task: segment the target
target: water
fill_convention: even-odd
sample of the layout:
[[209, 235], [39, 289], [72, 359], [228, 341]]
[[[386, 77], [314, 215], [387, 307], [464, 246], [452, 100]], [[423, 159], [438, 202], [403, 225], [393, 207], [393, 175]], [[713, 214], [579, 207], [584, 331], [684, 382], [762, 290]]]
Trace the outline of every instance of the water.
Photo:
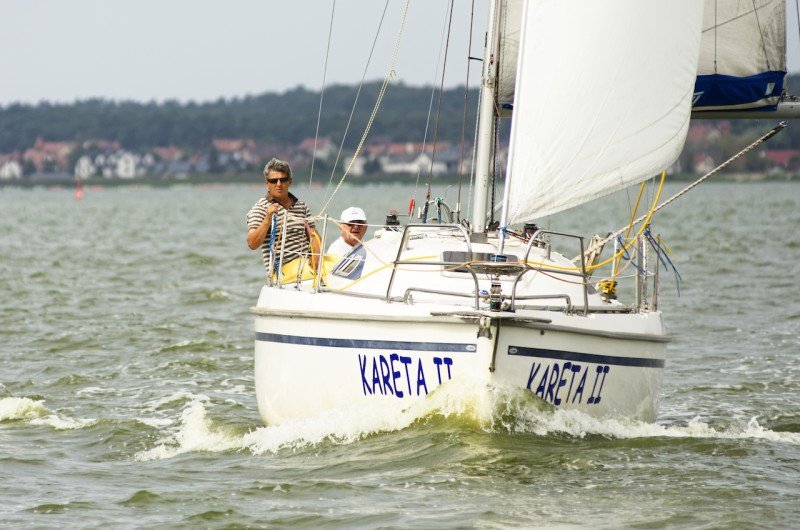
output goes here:
[[[672, 336], [658, 423], [602, 420], [529, 407], [530, 395], [499, 389], [489, 396], [474, 389], [446, 388], [415, 409], [391, 418], [348, 413], [275, 427], [261, 426], [253, 392], [251, 314], [263, 274], [260, 255], [246, 248], [244, 214], [262, 191], [255, 186], [88, 190], [83, 201], [74, 201], [69, 190], [0, 190], [0, 525], [35, 527], [322, 527], [361, 528], [568, 527], [797, 527], [800, 510], [800, 310], [797, 281], [800, 271], [800, 184], [743, 184], [711, 183], [697, 189], [658, 216], [657, 224], [682, 275], [679, 297], [673, 279], [666, 274], [660, 303]], [[630, 196], [622, 194], [551, 221], [554, 229], [606, 232], [626, 223]], [[374, 186], [342, 189], [328, 210], [335, 215], [350, 202], [364, 206], [374, 223], [392, 206], [403, 211], [413, 190], [408, 186]], [[325, 193], [296, 186], [295, 191], [318, 212]]]

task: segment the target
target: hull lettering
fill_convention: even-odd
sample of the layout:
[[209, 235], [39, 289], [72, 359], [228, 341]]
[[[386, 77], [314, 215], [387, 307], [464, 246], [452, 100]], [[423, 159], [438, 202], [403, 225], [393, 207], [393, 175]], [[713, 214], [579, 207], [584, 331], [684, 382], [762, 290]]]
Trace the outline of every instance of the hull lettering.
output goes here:
[[[392, 353], [388, 355], [380, 354], [375, 355], [363, 354], [358, 354], [358, 363], [363, 395], [391, 395], [400, 399], [410, 397], [427, 395], [432, 388], [452, 379], [454, 362], [451, 357], [435, 356], [431, 360], [420, 357], [404, 356], [397, 353]], [[429, 390], [429, 384], [433, 385]]]
[[[530, 369], [526, 387], [542, 399], [547, 402], [557, 406], [564, 404], [583, 403], [586, 396], [585, 403], [592, 405], [600, 403], [607, 376], [611, 370], [608, 365], [597, 365], [593, 367], [586, 364], [580, 364], [568, 361], [562, 363], [556, 362], [551, 364], [534, 361]], [[590, 385], [590, 395], [584, 396], [587, 390], [587, 379]]]

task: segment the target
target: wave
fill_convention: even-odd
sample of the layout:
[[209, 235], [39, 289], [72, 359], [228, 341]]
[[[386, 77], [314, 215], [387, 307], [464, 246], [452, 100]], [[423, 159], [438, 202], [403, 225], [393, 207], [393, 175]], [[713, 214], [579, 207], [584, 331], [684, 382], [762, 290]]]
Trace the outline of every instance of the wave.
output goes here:
[[34, 425], [43, 425], [51, 427], [57, 430], [69, 430], [82, 428], [96, 424], [96, 419], [75, 419], [57, 414], [45, 407], [42, 400], [34, 400], [29, 398], [11, 397], [0, 398], [0, 421], [24, 421]]
[[323, 416], [252, 429], [246, 432], [231, 426], [216, 426], [205, 407], [209, 400], [200, 395], [183, 409], [177, 430], [167, 435], [154, 448], [137, 453], [135, 458], [142, 461], [166, 459], [189, 452], [249, 451], [256, 455], [313, 447], [323, 443], [348, 444], [373, 435], [395, 432], [414, 426], [436, 428], [439, 419], [455, 420], [460, 428], [494, 434], [583, 437], [594, 436], [621, 439], [648, 438], [687, 438], [748, 439], [800, 445], [800, 433], [778, 432], [762, 427], [755, 417], [745, 422], [736, 422], [722, 429], [713, 427], [697, 418], [680, 425], [664, 425], [619, 418], [594, 418], [577, 411], [558, 410], [525, 390], [491, 387], [483, 385], [445, 384], [420, 401], [402, 411], [379, 404], [345, 408], [329, 412]]

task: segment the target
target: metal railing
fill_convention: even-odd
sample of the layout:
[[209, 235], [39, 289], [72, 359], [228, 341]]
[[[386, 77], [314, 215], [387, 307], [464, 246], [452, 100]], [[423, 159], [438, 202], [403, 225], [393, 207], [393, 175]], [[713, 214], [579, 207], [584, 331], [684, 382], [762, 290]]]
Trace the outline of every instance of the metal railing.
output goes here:
[[[580, 249], [581, 271], [557, 270], [558, 274], [562, 274], [581, 278], [584, 304], [583, 313], [584, 316], [588, 314], [588, 284], [589, 280], [586, 271], [586, 265], [584, 253], [584, 240], [583, 236], [566, 233], [540, 229], [533, 233], [528, 241], [523, 261], [527, 268], [516, 279], [512, 288], [512, 309], [517, 298], [516, 293], [517, 285], [524, 274], [531, 270], [536, 271], [552, 270], [545, 267], [529, 265], [528, 260], [533, 243], [544, 243], [547, 252], [546, 259], [550, 259], [552, 249], [549, 240], [540, 239], [543, 234], [551, 235], [577, 239], [579, 242]], [[565, 295], [549, 296], [549, 298], [558, 298]]]
[[[547, 230], [537, 230], [528, 240], [522, 262], [484, 262], [468, 263], [437, 260], [405, 260], [401, 259], [414, 235], [427, 231], [451, 230], [464, 241], [468, 257], [473, 255], [472, 244], [469, 233], [464, 226], [457, 224], [432, 224], [415, 223], [405, 225], [395, 259], [392, 263], [392, 269], [385, 295], [336, 291], [341, 294], [356, 297], [384, 300], [388, 303], [394, 302], [413, 303], [412, 294], [416, 292], [473, 299], [475, 311], [480, 309], [481, 295], [479, 274], [487, 274], [495, 277], [514, 275], [508, 310], [514, 311], [519, 300], [564, 300], [566, 313], [573, 313], [576, 309], [569, 294], [563, 293], [528, 295], [517, 296], [517, 290], [520, 280], [530, 271], [543, 271], [553, 274], [572, 276], [582, 279], [583, 315], [588, 315], [588, 278], [584, 253], [584, 238], [577, 235]], [[425, 267], [449, 267], [464, 265], [458, 272], [468, 273], [471, 277], [474, 288], [473, 293], [435, 289], [419, 286], [407, 287], [402, 297], [393, 297], [392, 292], [399, 270], [402, 265], [409, 265]], [[581, 259], [580, 271], [574, 271], [551, 268], [543, 265], [533, 265], [528, 262], [533, 245], [542, 246], [546, 249], [546, 259], [550, 259], [552, 250], [549, 239], [543, 239], [545, 235], [564, 237], [578, 239]], [[327, 214], [323, 219], [321, 246], [315, 272], [313, 287], [315, 293], [332, 291], [321, 284], [326, 238], [329, 218]], [[277, 281], [273, 283], [273, 273], [268, 274], [268, 284], [282, 289], [282, 270], [279, 266], [275, 274]], [[279, 257], [275, 256], [274, 247], [271, 251], [270, 262], [271, 266], [277, 258], [283, 263], [283, 246]], [[284, 215], [282, 238], [286, 235], [286, 220]], [[298, 283], [302, 272], [298, 270]], [[637, 287], [637, 294], [641, 292]], [[653, 302], [655, 306], [655, 293]]]
[[[584, 237], [576, 235], [546, 230], [539, 230], [530, 237], [522, 263], [510, 262], [482, 262], [478, 264], [467, 264], [463, 269], [472, 277], [474, 288], [473, 293], [467, 293], [411, 286], [407, 288], [402, 299], [404, 303], [410, 303], [413, 292], [473, 298], [475, 310], [479, 310], [481, 297], [479, 273], [498, 275], [515, 275], [511, 294], [509, 311], [514, 311], [517, 300], [529, 300], [564, 299], [567, 313], [573, 312], [574, 308], [570, 296], [565, 293], [517, 296], [516, 292], [520, 279], [529, 271], [554, 270], [546, 267], [534, 266], [527, 263], [533, 243], [537, 241], [546, 243], [548, 260], [551, 252], [550, 244], [536, 237], [546, 234], [578, 239], [582, 257], [584, 248]], [[385, 300], [390, 303], [393, 299], [391, 293], [397, 274], [399, 265], [432, 266], [445, 267], [459, 265], [459, 263], [442, 261], [424, 261], [402, 260], [402, 254], [407, 248], [412, 229], [438, 229], [449, 228], [460, 231], [464, 238], [469, 256], [473, 255], [469, 234], [462, 225], [448, 225], [410, 224], [405, 227], [393, 266], [386, 293]], [[581, 277], [584, 304], [583, 315], [588, 314], [588, 291], [585, 259], [581, 259], [581, 272], [560, 270], [554, 271], [560, 274]]]
[[[423, 229], [433, 229], [440, 230], [449, 228], [461, 232], [464, 238], [467, 247], [467, 251], [471, 256], [472, 250], [469, 234], [464, 226], [459, 224], [441, 225], [437, 225], [415, 223], [406, 225], [402, 235], [395, 260], [394, 260], [385, 298], [387, 302], [391, 302], [391, 292], [395, 280], [398, 265], [432, 265], [443, 266], [452, 264], [443, 262], [403, 261], [400, 258], [408, 243], [411, 230], [416, 228]], [[473, 273], [473, 277], [476, 283], [476, 309], [478, 304], [477, 298], [479, 290], [477, 286], [477, 278]]]

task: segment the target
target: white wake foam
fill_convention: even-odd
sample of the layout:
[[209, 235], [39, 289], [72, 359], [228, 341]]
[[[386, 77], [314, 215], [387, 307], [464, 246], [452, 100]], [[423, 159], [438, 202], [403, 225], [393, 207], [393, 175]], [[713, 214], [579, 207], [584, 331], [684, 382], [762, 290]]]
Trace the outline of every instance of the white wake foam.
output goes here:
[[234, 432], [231, 428], [217, 427], [207, 415], [206, 400], [195, 400], [183, 410], [178, 431], [168, 435], [156, 447], [136, 454], [138, 460], [159, 460], [192, 451], [207, 451], [248, 450], [255, 454], [272, 453], [287, 449], [300, 449], [326, 442], [345, 444], [354, 442], [372, 434], [398, 431], [408, 427], [418, 420], [437, 416], [460, 418], [487, 432], [505, 432], [543, 436], [558, 434], [577, 437], [597, 435], [620, 439], [666, 437], [739, 439], [762, 439], [767, 441], [800, 445], [800, 433], [776, 432], [762, 427], [755, 418], [744, 424], [734, 424], [723, 430], [716, 429], [696, 418], [684, 425], [662, 425], [623, 419], [598, 419], [576, 411], [557, 410], [533, 397], [531, 393], [520, 389], [487, 388], [485, 384], [470, 385], [462, 383], [440, 386], [426, 398], [403, 410], [377, 402], [373, 405], [339, 409], [312, 419], [289, 421], [276, 426], [261, 427], [244, 434]]
[[194, 401], [187, 406], [182, 413], [180, 429], [160, 444], [152, 449], [138, 453], [135, 458], [142, 461], [170, 458], [183, 453], [195, 451], [204, 451], [215, 452], [241, 448], [241, 438], [218, 429], [213, 429], [210, 421], [207, 417], [205, 407], [201, 401]]
[[49, 411], [43, 406], [43, 401], [33, 400], [28, 398], [8, 397], [0, 399], [0, 421], [17, 420], [27, 420], [39, 417], [45, 415]]
[[26, 421], [33, 425], [43, 425], [51, 427], [57, 430], [66, 430], [77, 429], [92, 425], [97, 421], [93, 419], [75, 419], [59, 415], [53, 412], [45, 407], [42, 400], [33, 400], [29, 398], [10, 397], [0, 398], [0, 421]]

